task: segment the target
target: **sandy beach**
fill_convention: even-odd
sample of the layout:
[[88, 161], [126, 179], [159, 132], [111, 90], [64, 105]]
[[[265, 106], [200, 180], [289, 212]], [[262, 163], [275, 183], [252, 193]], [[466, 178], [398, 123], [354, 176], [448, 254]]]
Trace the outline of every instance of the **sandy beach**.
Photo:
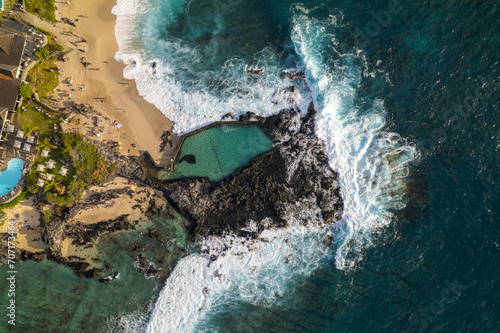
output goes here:
[[[147, 150], [158, 163], [162, 155], [159, 151], [162, 132], [172, 129], [172, 122], [168, 119], [155, 107], [146, 101], [138, 94], [134, 81], [123, 78], [123, 70], [125, 66], [114, 59], [118, 46], [115, 39], [114, 30], [116, 18], [111, 12], [116, 0], [90, 0], [65, 2], [56, 1], [56, 16], [59, 22], [54, 24], [28, 13], [19, 12], [18, 16], [37, 27], [52, 32], [66, 53], [66, 61], [57, 61], [60, 74], [60, 83], [48, 104], [57, 107], [68, 107], [74, 103], [93, 106], [98, 112], [86, 116], [76, 112], [71, 112], [69, 124], [63, 126], [63, 130], [76, 130], [85, 135], [93, 135], [93, 140], [107, 141], [105, 140], [121, 141], [123, 154], [137, 156]], [[91, 224], [112, 219], [127, 214], [130, 221], [140, 221], [150, 198], [159, 198], [152, 189], [135, 186], [123, 178], [117, 178], [111, 182], [88, 188], [85, 194], [111, 190], [129, 189], [133, 192], [132, 196], [123, 194], [107, 206], [98, 206], [91, 209], [81, 211], [71, 219], [84, 224]], [[6, 210], [6, 220], [16, 220], [16, 229], [20, 235], [16, 240], [18, 247], [33, 252], [43, 251], [49, 247], [41, 240], [40, 215], [34, 207], [33, 198], [29, 198], [12, 209]], [[62, 256], [82, 252], [82, 249], [72, 245], [72, 239], [66, 238], [61, 245]], [[94, 123], [90, 118], [98, 118], [99, 128], [99, 137], [92, 134]], [[76, 24], [76, 28], [64, 22], [64, 17], [72, 20]], [[1, 232], [8, 232], [8, 223], [4, 223], [0, 228]], [[84, 67], [81, 60], [83, 56], [91, 65]], [[114, 121], [121, 124], [120, 128], [114, 125]], [[77, 88], [84, 84], [83, 90]], [[71, 99], [66, 94], [71, 92]], [[71, 121], [72, 117], [79, 121]], [[73, 83], [69, 85], [70, 78]], [[30, 228], [25, 228], [26, 223]]]
[[[59, 79], [60, 83], [54, 93], [58, 106], [69, 106], [72, 102], [91, 105], [105, 117], [99, 120], [103, 129], [100, 133], [99, 140], [108, 140], [121, 141], [124, 148], [123, 153], [137, 156], [142, 151], [149, 151], [157, 163], [160, 159], [159, 147], [161, 133], [172, 128], [172, 122], [168, 119], [153, 105], [144, 100], [138, 93], [133, 80], [128, 80], [123, 77], [123, 70], [125, 66], [114, 59], [118, 46], [115, 39], [114, 29], [116, 17], [110, 12], [117, 2], [113, 0], [91, 0], [87, 1], [73, 1], [69, 3], [56, 1], [56, 16], [60, 22], [53, 24], [39, 19], [29, 14], [21, 13], [21, 17], [34, 25], [54, 33], [59, 43], [68, 51], [67, 62], [57, 62], [61, 75]], [[62, 21], [63, 17], [74, 21], [76, 28]], [[83, 56], [90, 65], [83, 67], [81, 60]], [[123, 125], [119, 129], [112, 124], [114, 120]], [[80, 91], [78, 87], [85, 84], [85, 89]], [[72, 86], [68, 86], [68, 79], [72, 79]], [[70, 98], [66, 96], [67, 92], [71, 94]]]

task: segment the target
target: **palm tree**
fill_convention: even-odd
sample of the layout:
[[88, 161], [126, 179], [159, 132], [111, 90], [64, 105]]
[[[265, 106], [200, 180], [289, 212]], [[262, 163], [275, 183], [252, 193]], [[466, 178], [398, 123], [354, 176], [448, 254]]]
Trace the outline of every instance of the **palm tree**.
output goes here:
[[49, 191], [53, 189], [56, 189], [58, 192], [61, 191], [61, 187], [58, 185], [62, 185], [58, 183], [60, 182], [58, 180], [57, 182], [55, 178], [48, 182], [46, 183], [44, 189], [44, 193]]
[[56, 186], [56, 182], [54, 178], [52, 181], [46, 183], [44, 188], [44, 192], [48, 192], [49, 191]]
[[57, 146], [49, 142], [47, 137], [41, 141], [40, 140], [39, 145], [43, 150], [43, 148], [52, 149], [57, 148]]
[[32, 132], [38, 129], [37, 127], [33, 125], [28, 123], [28, 124], [23, 125], [22, 130], [24, 134], [25, 138], [27, 136], [31, 137], [32, 136]]

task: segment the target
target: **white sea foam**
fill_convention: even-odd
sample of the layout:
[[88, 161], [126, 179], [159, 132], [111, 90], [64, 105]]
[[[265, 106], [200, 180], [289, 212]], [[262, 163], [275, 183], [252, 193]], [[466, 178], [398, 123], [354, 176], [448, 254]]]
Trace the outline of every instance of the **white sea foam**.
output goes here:
[[115, 32], [119, 48], [115, 58], [127, 65], [124, 71], [124, 77], [135, 80], [139, 94], [154, 105], [175, 123], [174, 132], [186, 132], [221, 119], [224, 114], [231, 112], [237, 116], [249, 111], [256, 112], [264, 116], [274, 114], [283, 109], [294, 105], [291, 92], [284, 89], [291, 84], [279, 78], [280, 70], [276, 56], [272, 50], [264, 49], [256, 54], [252, 61], [264, 72], [259, 75], [247, 74], [248, 65], [244, 60], [237, 58], [228, 59], [216, 69], [210, 70], [191, 69], [196, 66], [203, 67], [203, 63], [207, 60], [206, 49], [202, 50], [194, 44], [179, 38], [164, 36], [165, 22], [174, 17], [164, 17], [164, 14], [180, 9], [184, 1], [171, 1], [149, 0], [138, 5], [136, 0], [119, 0], [112, 11], [117, 17]]
[[[288, 207], [290, 226], [284, 229], [265, 230], [259, 240], [247, 240], [231, 236], [207, 238], [203, 245], [208, 254], [190, 255], [180, 261], [169, 278], [156, 303], [146, 330], [148, 332], [173, 332], [212, 331], [208, 318], [232, 302], [243, 301], [262, 306], [271, 306], [283, 295], [291, 291], [295, 277], [308, 275], [330, 259], [329, 252], [322, 243], [326, 236], [334, 233], [336, 244], [335, 260], [338, 268], [348, 268], [359, 259], [360, 249], [370, 245], [373, 233], [390, 223], [393, 210], [404, 207], [403, 197], [408, 165], [417, 155], [417, 151], [397, 135], [386, 131], [384, 101], [368, 101], [372, 106], [368, 109], [365, 102], [362, 111], [358, 106], [359, 85], [363, 75], [380, 75], [375, 72], [369, 72], [361, 52], [340, 54], [334, 59], [323, 57], [327, 50], [336, 50], [335, 28], [341, 25], [341, 14], [334, 13], [324, 20], [315, 20], [309, 11], [296, 5], [293, 9], [292, 36], [295, 50], [303, 60], [296, 70], [305, 70], [308, 86], [299, 86], [300, 94], [295, 96], [301, 110], [305, 111], [310, 100], [314, 101], [316, 111], [316, 134], [323, 140], [331, 168], [339, 172], [339, 181], [345, 209], [342, 220], [335, 226], [321, 224], [319, 209], [310, 202], [299, 202], [296, 207]], [[163, 0], [149, 0], [149, 6], [131, 4], [131, 0], [119, 0], [113, 12], [117, 15], [116, 32], [119, 48], [116, 58], [128, 65], [124, 73], [125, 77], [135, 79], [140, 94], [174, 121], [178, 132], [188, 131], [218, 119], [224, 114], [230, 111], [237, 115], [250, 110], [264, 116], [270, 115], [290, 105], [290, 95], [283, 89], [275, 90], [291, 84], [279, 78], [279, 69], [271, 49], [267, 49], [256, 55], [256, 62], [266, 70], [261, 76], [253, 77], [246, 75], [246, 64], [240, 59], [229, 59], [218, 73], [205, 73], [198, 83], [191, 78], [179, 76], [192, 62], [201, 61], [201, 54], [182, 41], [168, 38], [159, 39], [157, 35], [141, 35], [145, 30], [158, 31], [159, 21], [149, 20], [147, 29], [138, 28], [138, 18]], [[224, 90], [217, 95], [205, 85], [211, 75], [214, 82], [223, 82]], [[183, 1], [170, 1], [172, 18]], [[302, 222], [305, 218], [317, 221], [306, 226]], [[215, 254], [218, 258], [210, 263], [209, 254]], [[240, 331], [250, 331], [243, 326]]]
[[[191, 255], [181, 260], [168, 280], [156, 303], [146, 330], [148, 332], [194, 332], [202, 329], [210, 331], [210, 315], [216, 313], [232, 302], [241, 301], [260, 306], [269, 306], [275, 303], [276, 299], [291, 291], [292, 285], [290, 276], [307, 276], [329, 258], [327, 248], [322, 242], [331, 230], [321, 224], [322, 221], [318, 218], [319, 210], [312, 201], [299, 203], [294, 207], [288, 207], [290, 227], [283, 229], [269, 229], [264, 231], [258, 240], [249, 240], [231, 236], [206, 238], [202, 246], [209, 253]], [[306, 227], [302, 223], [302, 219], [316, 217]], [[217, 261], [210, 262], [209, 254], [218, 255]], [[241, 331], [249, 331], [249, 327], [241, 327]]]
[[418, 151], [395, 133], [385, 131], [385, 112], [383, 100], [373, 101], [370, 109], [361, 111], [355, 101], [358, 96], [358, 91], [362, 76], [362, 71], [366, 64], [361, 52], [346, 54], [336, 53], [340, 56], [336, 59], [325, 59], [322, 53], [328, 49], [335, 50], [337, 45], [332, 27], [336, 27], [339, 23], [338, 16], [330, 16], [327, 20], [319, 21], [308, 16], [308, 11], [296, 6], [292, 36], [296, 50], [305, 63], [307, 81], [312, 93], [317, 114], [316, 119], [316, 134], [325, 143], [325, 150], [332, 168], [339, 172], [339, 180], [344, 206], [343, 218], [337, 229], [336, 240], [338, 248], [336, 259], [338, 268], [348, 267], [357, 261], [361, 249], [371, 244], [371, 236], [382, 227], [386, 226], [392, 221], [393, 211], [404, 207], [405, 176], [408, 176], [408, 164], [418, 156]]

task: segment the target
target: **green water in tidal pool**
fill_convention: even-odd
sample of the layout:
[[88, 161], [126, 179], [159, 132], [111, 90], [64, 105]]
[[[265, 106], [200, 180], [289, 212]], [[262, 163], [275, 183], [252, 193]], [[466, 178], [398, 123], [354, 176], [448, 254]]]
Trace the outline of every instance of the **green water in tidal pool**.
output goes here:
[[[188, 137], [184, 141], [174, 164], [174, 171], [170, 172], [162, 171], [158, 177], [163, 180], [168, 180], [181, 178], [200, 177], [206, 177], [213, 181], [217, 181], [229, 175], [239, 168], [248, 165], [251, 159], [268, 151], [272, 148], [272, 142], [258, 125], [229, 125], [223, 125], [215, 126]], [[195, 163], [191, 163], [184, 159], [189, 155], [194, 155]]]

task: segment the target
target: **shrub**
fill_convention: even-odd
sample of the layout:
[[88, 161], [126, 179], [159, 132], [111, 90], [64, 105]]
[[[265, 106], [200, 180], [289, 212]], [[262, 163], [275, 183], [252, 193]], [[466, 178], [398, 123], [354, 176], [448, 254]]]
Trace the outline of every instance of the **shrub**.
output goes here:
[[52, 212], [50, 211], [46, 211], [43, 216], [45, 222], [50, 222], [50, 221], [52, 217]]
[[69, 155], [70, 155], [75, 167], [76, 173], [86, 184], [98, 184], [104, 181], [110, 173], [110, 167], [103, 157], [103, 156], [98, 153], [96, 147], [92, 144], [81, 140], [70, 150]]
[[21, 97], [26, 98], [30, 98], [33, 93], [33, 91], [30, 85], [25, 83], [19, 86], [19, 93]]
[[34, 56], [40, 61], [42, 61], [48, 58], [49, 56], [49, 51], [47, 47], [42, 47], [44, 48], [41, 48], [34, 53]]
[[55, 42], [54, 47], [57, 51], [62, 51], [64, 50], [63, 46], [57, 43], [56, 44]]
[[30, 172], [26, 177], [26, 190], [30, 193], [35, 194], [38, 192], [39, 188], [40, 187], [36, 184], [37, 180], [37, 176], [34, 172]]
[[43, 62], [38, 62], [28, 73], [28, 81], [32, 84], [34, 88], [42, 98], [49, 96], [57, 86], [59, 83], [59, 72], [58, 72], [55, 59], [51, 59]]
[[4, 210], [5, 209], [11, 208], [17, 205], [27, 194], [28, 193], [26, 189], [22, 189], [24, 190], [12, 201], [8, 203], [2, 204], [0, 206], [0, 211]]

